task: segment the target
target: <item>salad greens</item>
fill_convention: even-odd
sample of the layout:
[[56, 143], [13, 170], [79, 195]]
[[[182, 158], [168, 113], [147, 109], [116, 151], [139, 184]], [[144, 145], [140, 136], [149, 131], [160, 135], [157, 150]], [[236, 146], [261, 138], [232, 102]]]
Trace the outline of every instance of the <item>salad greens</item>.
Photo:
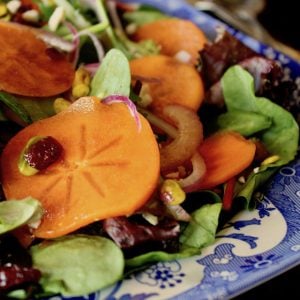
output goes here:
[[[83, 29], [91, 26], [92, 24], [80, 13], [79, 9], [76, 9], [69, 1], [65, 0], [54, 0], [55, 5], [59, 7], [62, 7], [65, 13], [66, 19], [70, 21], [79, 29]], [[71, 1], [74, 3], [76, 3], [76, 1]]]
[[128, 270], [139, 268], [147, 264], [162, 261], [166, 261], [174, 259], [185, 258], [194, 255], [200, 254], [202, 248], [213, 243], [215, 239], [215, 235], [218, 225], [218, 220], [221, 212], [222, 204], [220, 203], [216, 203], [212, 204], [206, 204], [195, 210], [191, 215], [191, 220], [187, 226], [182, 225], [181, 233], [179, 238], [180, 244], [180, 248], [178, 252], [174, 253], [169, 253], [162, 251], [151, 251], [126, 260], [126, 266]]
[[[238, 195], [246, 198], [247, 202], [246, 206], [248, 206], [254, 191], [259, 186], [265, 182], [275, 172], [277, 168], [291, 161], [297, 153], [299, 136], [299, 127], [292, 115], [280, 106], [265, 98], [256, 96], [254, 90], [254, 78], [245, 70], [239, 66], [233, 66], [226, 71], [221, 80], [226, 107], [228, 112], [220, 116], [219, 124], [225, 128], [234, 129], [243, 134], [246, 130], [247, 135], [252, 135], [256, 133], [272, 155], [278, 155], [279, 159], [272, 163], [264, 166], [260, 166], [256, 173], [252, 172], [247, 181], [242, 187]], [[232, 116], [234, 117], [232, 122], [236, 122], [233, 127], [230, 122], [228, 128], [224, 121]], [[254, 116], [254, 119], [248, 118], [239, 118], [246, 113]], [[253, 123], [260, 120], [254, 126]]]
[[237, 110], [233, 111], [229, 111], [220, 115], [217, 120], [217, 123], [220, 128], [231, 131], [235, 131], [241, 133], [242, 135], [247, 137], [256, 134], [256, 133], [268, 128], [271, 126], [271, 121], [270, 117], [254, 112]]

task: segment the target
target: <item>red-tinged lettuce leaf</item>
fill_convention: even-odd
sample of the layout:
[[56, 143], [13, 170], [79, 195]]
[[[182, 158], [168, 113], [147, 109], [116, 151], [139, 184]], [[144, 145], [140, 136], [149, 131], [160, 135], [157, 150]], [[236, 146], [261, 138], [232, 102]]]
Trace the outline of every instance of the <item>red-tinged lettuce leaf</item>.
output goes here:
[[126, 267], [132, 271], [132, 270], [148, 264], [160, 261], [166, 261], [193, 256], [201, 253], [201, 249], [206, 246], [213, 243], [215, 240], [215, 236], [218, 226], [218, 222], [222, 206], [222, 203], [218, 202], [213, 204], [206, 204], [196, 210], [192, 214], [192, 220], [185, 226], [180, 235], [180, 247], [177, 253], [169, 253], [165, 251], [150, 251], [126, 260]]
[[206, 88], [208, 88], [218, 81], [219, 81], [223, 74], [230, 66], [234, 65], [243, 60], [251, 57], [257, 54], [251, 49], [238, 40], [226, 31], [222, 31], [215, 42], [211, 44], [206, 44], [204, 48], [200, 53], [201, 59], [201, 74], [204, 80]]
[[[284, 98], [285, 100], [292, 90], [291, 87], [293, 86], [282, 82], [283, 74], [281, 67], [274, 61], [257, 55], [250, 58], [248, 58], [237, 63], [236, 65], [239, 65], [250, 73], [254, 77], [254, 82], [255, 94], [259, 96], [264, 96], [269, 95], [271, 100], [280, 104]], [[206, 102], [212, 104], [220, 106], [220, 107], [224, 105], [224, 96], [222, 87], [219, 80], [211, 86], [208, 90], [206, 94]]]
[[255, 92], [257, 96], [265, 97], [287, 109], [299, 118], [299, 106], [293, 104], [297, 103], [295, 93], [297, 86], [292, 80], [286, 79], [282, 67], [276, 61], [268, 59], [256, 53], [227, 32], [223, 31], [216, 41], [209, 45], [206, 45], [204, 49], [200, 52], [201, 60], [200, 73], [205, 83], [206, 89], [205, 103], [216, 105], [221, 108], [224, 104], [224, 97], [222, 88], [220, 82], [221, 77], [228, 68], [234, 65], [238, 64], [248, 71], [254, 77], [255, 85]]
[[169, 219], [161, 222], [156, 225], [147, 224], [130, 220], [125, 217], [117, 217], [103, 220], [103, 229], [115, 242], [119, 247], [124, 249], [129, 248], [148, 242], [167, 240], [175, 238], [179, 235], [180, 231], [179, 223], [177, 221]]

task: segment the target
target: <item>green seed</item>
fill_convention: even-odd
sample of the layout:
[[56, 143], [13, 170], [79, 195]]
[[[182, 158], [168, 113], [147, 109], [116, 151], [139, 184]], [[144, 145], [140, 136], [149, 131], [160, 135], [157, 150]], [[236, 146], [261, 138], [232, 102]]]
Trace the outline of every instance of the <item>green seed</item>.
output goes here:
[[6, 3], [0, 3], [0, 18], [4, 17], [7, 13], [7, 8], [5, 4]]
[[29, 140], [20, 155], [18, 165], [19, 172], [23, 175], [28, 176], [32, 176], [38, 173], [39, 171], [39, 170], [33, 167], [31, 167], [25, 159], [25, 153], [27, 152], [31, 145], [35, 144], [37, 142], [43, 138], [44, 137], [39, 136], [35, 136]]
[[160, 190], [160, 196], [163, 202], [169, 205], [178, 205], [182, 203], [185, 200], [186, 196], [185, 192], [182, 189], [180, 185], [176, 180], [168, 179], [163, 182], [163, 183]]

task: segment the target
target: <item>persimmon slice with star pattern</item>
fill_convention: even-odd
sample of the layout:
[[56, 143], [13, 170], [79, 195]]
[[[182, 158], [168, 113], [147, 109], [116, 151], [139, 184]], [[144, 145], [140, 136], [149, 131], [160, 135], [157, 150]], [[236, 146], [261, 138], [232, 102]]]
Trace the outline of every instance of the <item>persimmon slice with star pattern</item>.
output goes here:
[[[154, 135], [148, 122], [140, 115], [141, 126], [137, 126], [136, 122], [126, 105], [122, 103], [104, 104], [96, 97], [83, 97], [76, 101], [66, 110], [52, 117], [36, 122], [22, 130], [10, 140], [3, 152], [1, 160], [2, 183], [6, 199], [20, 199], [31, 196], [39, 200], [44, 208], [44, 214], [41, 223], [34, 233], [37, 238], [54, 238], [67, 234], [93, 222], [107, 218], [132, 214], [147, 201], [157, 186], [159, 174], [159, 149]], [[20, 173], [18, 167], [18, 160], [27, 142], [34, 136], [51, 136], [59, 142], [63, 149], [61, 157], [46, 169], [31, 176], [25, 176]]]

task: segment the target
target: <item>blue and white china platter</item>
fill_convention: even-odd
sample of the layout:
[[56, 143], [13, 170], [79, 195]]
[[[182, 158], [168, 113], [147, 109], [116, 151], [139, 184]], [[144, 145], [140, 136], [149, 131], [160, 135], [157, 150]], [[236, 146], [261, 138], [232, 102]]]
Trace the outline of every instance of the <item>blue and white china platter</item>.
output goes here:
[[[64, 299], [75, 300], [140, 300], [149, 299], [153, 300], [164, 299], [228, 299], [238, 295], [294, 267], [300, 263], [300, 157], [293, 162], [282, 168], [272, 180], [264, 189], [264, 200], [255, 210], [242, 212], [237, 215], [219, 232], [215, 244], [204, 249], [201, 255], [186, 259], [158, 263], [139, 273], [135, 274], [111, 287], [87, 296], [67, 298], [55, 296], [48, 300], [60, 300]], [[177, 0], [123, 0], [123, 2], [141, 3], [151, 5], [170, 15], [192, 20], [212, 39], [216, 36], [216, 26], [224, 26], [240, 40], [259, 53], [278, 61], [283, 67], [286, 78], [294, 78], [298, 87], [297, 104], [300, 108], [300, 64], [290, 58], [228, 26], [208, 15], [195, 9], [185, 1]]]

